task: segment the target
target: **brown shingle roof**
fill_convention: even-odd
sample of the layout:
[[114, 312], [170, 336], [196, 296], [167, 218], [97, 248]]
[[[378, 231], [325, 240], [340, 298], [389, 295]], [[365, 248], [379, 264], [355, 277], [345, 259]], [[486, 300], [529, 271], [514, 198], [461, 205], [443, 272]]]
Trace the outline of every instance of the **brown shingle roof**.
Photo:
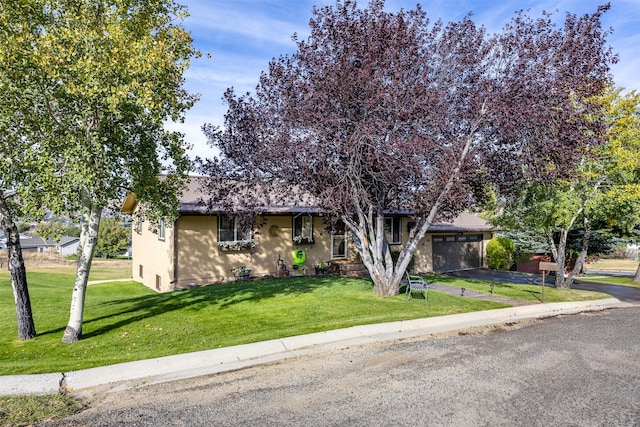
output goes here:
[[[179, 214], [216, 214], [228, 211], [228, 206], [240, 206], [239, 200], [243, 197], [242, 192], [252, 191], [247, 185], [242, 185], [232, 196], [239, 203], [234, 203], [234, 200], [218, 203], [214, 200], [208, 204], [204, 202], [210, 199], [205, 188], [213, 182], [210, 177], [191, 176], [180, 196]], [[326, 213], [315, 200], [313, 196], [303, 191], [300, 187], [283, 190], [267, 197], [258, 197], [259, 202], [256, 210], [266, 213], [275, 214], [316, 213]], [[434, 223], [427, 230], [432, 233], [471, 232], [475, 231], [479, 232], [490, 231], [494, 229], [487, 221], [473, 214], [467, 213], [461, 213], [452, 223]], [[135, 194], [130, 194], [124, 202], [122, 211], [126, 213], [132, 213], [135, 206]], [[236, 181], [222, 180], [215, 183], [215, 185], [237, 185]], [[395, 214], [410, 215], [410, 213], [398, 210]], [[260, 194], [269, 193], [261, 190]]]

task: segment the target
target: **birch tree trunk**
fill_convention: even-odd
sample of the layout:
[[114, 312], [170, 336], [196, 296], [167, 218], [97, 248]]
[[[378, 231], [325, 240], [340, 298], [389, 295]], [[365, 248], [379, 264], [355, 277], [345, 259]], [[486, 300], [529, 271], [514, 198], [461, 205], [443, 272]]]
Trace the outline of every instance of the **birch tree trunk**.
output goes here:
[[584, 221], [584, 234], [581, 248], [581, 252], [576, 260], [574, 267], [566, 279], [564, 284], [566, 288], [571, 288], [576, 276], [581, 272], [585, 262], [588, 251], [590, 237], [591, 227], [591, 219], [585, 216]]
[[637, 269], [634, 277], [632, 281], [632, 283], [640, 284], [640, 263]]
[[343, 221], [351, 231], [362, 260], [369, 272], [374, 283], [373, 291], [382, 296], [398, 295], [402, 278], [417, 248], [419, 241], [423, 238], [434, 219], [441, 205], [451, 190], [467, 158], [477, 130], [486, 113], [486, 103], [483, 103], [474, 126], [469, 132], [457, 158], [457, 162], [441, 192], [431, 207], [429, 214], [417, 221], [416, 225], [410, 232], [408, 241], [400, 253], [395, 267], [384, 231], [384, 214], [379, 207], [376, 212], [371, 205], [366, 213], [360, 207], [359, 200], [355, 199], [354, 204], [359, 222], [354, 221], [349, 218], [343, 217]]
[[77, 342], [82, 335], [82, 329], [86, 290], [90, 268], [97, 244], [102, 209], [94, 205], [90, 199], [88, 194], [83, 194], [83, 222], [78, 250], [77, 271], [72, 296], [70, 311], [70, 317], [61, 342], [68, 343]]
[[560, 239], [557, 245], [555, 243], [552, 230], [548, 230], [546, 234], [552, 251], [552, 255], [555, 261], [558, 265], [558, 271], [556, 271], [555, 286], [557, 288], [561, 288], [565, 286], [565, 279], [564, 275], [565, 267], [566, 243], [568, 234], [568, 230], [562, 229], [560, 231]]
[[26, 275], [26, 271], [21, 249], [19, 232], [12, 216], [11, 211], [3, 195], [0, 192], [0, 218], [7, 240], [7, 255], [8, 267], [16, 310], [18, 333], [18, 340], [28, 340], [36, 337], [36, 332], [31, 307]]

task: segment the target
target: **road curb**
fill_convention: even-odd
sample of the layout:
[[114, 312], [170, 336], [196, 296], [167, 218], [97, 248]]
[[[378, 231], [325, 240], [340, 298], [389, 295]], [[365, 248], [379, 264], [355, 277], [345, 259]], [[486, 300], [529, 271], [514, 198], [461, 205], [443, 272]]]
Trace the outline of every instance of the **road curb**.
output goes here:
[[31, 395], [65, 393], [80, 395], [91, 394], [91, 390], [97, 387], [108, 390], [117, 391], [177, 380], [219, 373], [319, 352], [396, 339], [404, 339], [481, 326], [595, 311], [634, 306], [614, 298], [600, 300], [539, 304], [460, 314], [352, 327], [223, 348], [112, 365], [56, 374], [0, 376], [0, 395]]
[[56, 394], [60, 393], [65, 374], [59, 373], [52, 373], [50, 374], [26, 375], [4, 376], [0, 376], [0, 395], [35, 395]]

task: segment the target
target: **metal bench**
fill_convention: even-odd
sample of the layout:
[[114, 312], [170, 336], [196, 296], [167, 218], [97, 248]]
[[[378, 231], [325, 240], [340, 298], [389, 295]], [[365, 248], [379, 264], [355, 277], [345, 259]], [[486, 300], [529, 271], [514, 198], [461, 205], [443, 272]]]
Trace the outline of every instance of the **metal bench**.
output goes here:
[[428, 302], [428, 292], [430, 283], [425, 281], [421, 276], [411, 275], [407, 272], [406, 274], [407, 278], [407, 287], [406, 285], [407, 301], [409, 301], [412, 297], [412, 292], [422, 292], [425, 299], [425, 303]]

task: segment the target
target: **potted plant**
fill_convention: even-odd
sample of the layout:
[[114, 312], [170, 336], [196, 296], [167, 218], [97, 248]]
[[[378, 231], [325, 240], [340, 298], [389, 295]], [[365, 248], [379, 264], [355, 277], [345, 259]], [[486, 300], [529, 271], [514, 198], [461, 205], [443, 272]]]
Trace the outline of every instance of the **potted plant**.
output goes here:
[[232, 271], [234, 275], [236, 280], [245, 280], [249, 278], [252, 270], [251, 268], [245, 266], [241, 266], [235, 268], [230, 271]]
[[327, 274], [329, 271], [330, 266], [329, 263], [325, 262], [324, 260], [320, 260], [315, 263], [314, 264], [316, 274]]
[[308, 237], [299, 235], [293, 237], [293, 241], [298, 244], [313, 244], [314, 242], [312, 238], [313, 237]]

